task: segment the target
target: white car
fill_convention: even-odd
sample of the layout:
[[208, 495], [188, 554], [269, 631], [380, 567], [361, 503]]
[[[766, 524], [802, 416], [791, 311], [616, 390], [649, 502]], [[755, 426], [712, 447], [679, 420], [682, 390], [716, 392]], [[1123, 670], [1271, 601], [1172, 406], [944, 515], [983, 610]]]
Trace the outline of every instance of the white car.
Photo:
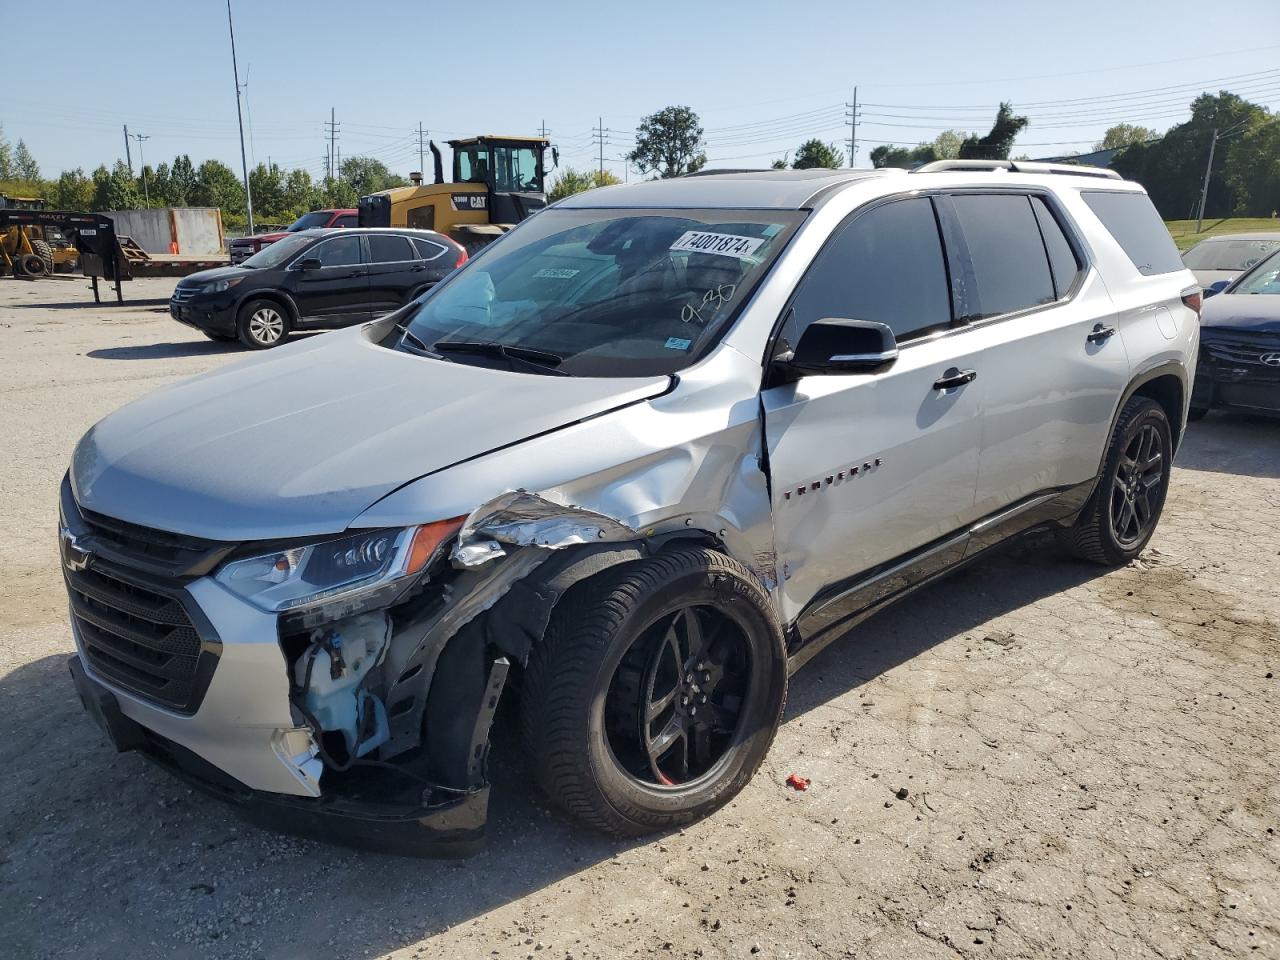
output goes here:
[[583, 822], [620, 836], [669, 829], [720, 808], [752, 777], [775, 738], [790, 674], [857, 622], [1014, 535], [1049, 528], [1078, 557], [1113, 566], [1136, 558], [1157, 526], [1184, 423], [1197, 350], [1200, 291], [1143, 190], [1102, 170], [1018, 163], [945, 161], [908, 171], [775, 171], [702, 176], [598, 189], [566, 199], [515, 228], [419, 300], [376, 322], [292, 344], [148, 395], [99, 422], [78, 444], [62, 492], [61, 544], [77, 648], [70, 668], [84, 702], [120, 749], [136, 749], [259, 820], [318, 837], [402, 852], [457, 855], [483, 837], [489, 724], [501, 696], [518, 697], [528, 754], [544, 791]]
[[1206, 290], [1215, 284], [1220, 284], [1218, 289], [1280, 248], [1280, 232], [1265, 232], [1261, 233], [1244, 233], [1209, 237], [1192, 247], [1183, 254], [1183, 262], [1192, 272], [1199, 284]]

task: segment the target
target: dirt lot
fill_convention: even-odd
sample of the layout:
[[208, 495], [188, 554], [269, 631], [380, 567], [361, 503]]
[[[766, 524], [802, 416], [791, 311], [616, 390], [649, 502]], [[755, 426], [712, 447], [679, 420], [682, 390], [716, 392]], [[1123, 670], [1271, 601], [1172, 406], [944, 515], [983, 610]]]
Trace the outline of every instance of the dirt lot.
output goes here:
[[[115, 756], [78, 705], [64, 665], [71, 648], [55, 548], [56, 489], [76, 439], [97, 419], [142, 392], [233, 360], [239, 353], [170, 322], [163, 305], [173, 281], [142, 281], [126, 289], [134, 305], [93, 307], [81, 281], [0, 282], [0, 570], [0, 957], [398, 957], [604, 958], [623, 957], [1280, 957], [1280, 731], [1280, 423], [1215, 415], [1191, 428], [1179, 457], [1164, 521], [1143, 561], [1110, 573], [1064, 560], [1044, 542], [1027, 543], [925, 592], [855, 630], [794, 680], [785, 724], [762, 772], [734, 804], [685, 832], [619, 845], [574, 827], [531, 791], [508, 730], [498, 731], [491, 841], [487, 851], [465, 863], [424, 862], [355, 853], [255, 831], [133, 756]], [[792, 770], [813, 780], [805, 794], [782, 785]]]

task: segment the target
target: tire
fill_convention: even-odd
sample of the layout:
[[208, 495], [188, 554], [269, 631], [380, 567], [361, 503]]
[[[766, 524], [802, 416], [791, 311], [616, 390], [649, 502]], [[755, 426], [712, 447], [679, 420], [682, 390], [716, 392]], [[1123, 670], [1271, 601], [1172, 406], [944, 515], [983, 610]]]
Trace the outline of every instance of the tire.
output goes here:
[[1192, 406], [1188, 407], [1187, 422], [1195, 422], [1203, 419], [1208, 414], [1210, 407]]
[[277, 346], [286, 341], [291, 330], [291, 320], [285, 308], [277, 301], [264, 299], [250, 299], [240, 309], [237, 319], [237, 338], [246, 346], [252, 349], [267, 349]]
[[30, 243], [33, 253], [41, 259], [44, 265], [44, 275], [48, 276], [53, 274], [55, 265], [52, 248], [46, 241], [33, 239]]
[[45, 275], [45, 263], [38, 255], [34, 254], [23, 254], [14, 259], [14, 276], [29, 279], [35, 279]]
[[[739, 563], [710, 549], [680, 548], [606, 572], [572, 589], [556, 607], [546, 635], [529, 657], [520, 704], [525, 747], [540, 786], [552, 801], [590, 826], [617, 837], [635, 836], [690, 823], [729, 802], [755, 774], [775, 737], [785, 701], [787, 673], [784, 639], [767, 594]], [[644, 707], [664, 703], [647, 726], [643, 721]], [[708, 641], [699, 655], [697, 635]], [[666, 735], [683, 727], [683, 736]]]
[[1147, 397], [1134, 397], [1127, 402], [1121, 412], [1105, 457], [1103, 470], [1095, 490], [1073, 526], [1059, 532], [1059, 541], [1072, 553], [1082, 559], [1105, 566], [1121, 566], [1134, 560], [1145, 547], [1157, 526], [1167, 494], [1172, 456], [1172, 434], [1167, 416], [1159, 404]]

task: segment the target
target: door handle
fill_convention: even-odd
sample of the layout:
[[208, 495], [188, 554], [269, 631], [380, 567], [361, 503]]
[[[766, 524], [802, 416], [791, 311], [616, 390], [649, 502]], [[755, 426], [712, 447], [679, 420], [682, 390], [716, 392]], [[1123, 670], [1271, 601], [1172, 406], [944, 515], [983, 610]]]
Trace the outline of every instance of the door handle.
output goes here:
[[1092, 330], [1086, 337], [1087, 342], [1092, 343], [1103, 343], [1117, 332], [1116, 328], [1102, 323], [1097, 323]]
[[943, 376], [934, 382], [933, 386], [935, 390], [945, 390], [957, 388], [971, 382], [976, 379], [978, 373], [974, 370], [959, 370], [953, 367], [946, 371]]

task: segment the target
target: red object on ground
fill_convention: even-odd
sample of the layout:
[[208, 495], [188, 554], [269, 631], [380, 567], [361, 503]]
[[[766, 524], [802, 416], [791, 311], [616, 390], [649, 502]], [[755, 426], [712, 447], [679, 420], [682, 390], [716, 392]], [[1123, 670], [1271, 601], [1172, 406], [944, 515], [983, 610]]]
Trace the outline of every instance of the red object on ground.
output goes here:
[[786, 779], [785, 784], [798, 791], [803, 791], [807, 790], [811, 782], [809, 778], [802, 777], [795, 773], [791, 773]]

